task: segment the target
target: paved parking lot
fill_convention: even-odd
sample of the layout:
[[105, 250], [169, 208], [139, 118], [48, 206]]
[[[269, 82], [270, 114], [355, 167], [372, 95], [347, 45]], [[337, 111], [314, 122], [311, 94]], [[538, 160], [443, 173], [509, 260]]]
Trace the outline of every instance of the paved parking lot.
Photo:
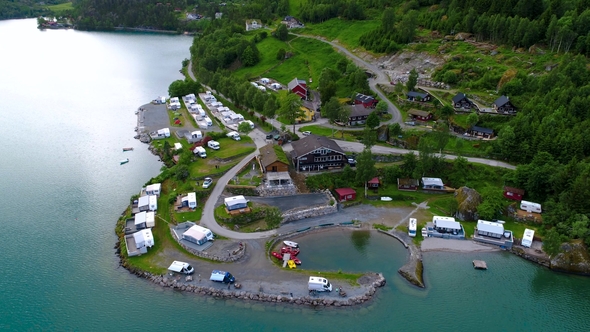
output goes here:
[[288, 196], [273, 197], [269, 197], [247, 196], [246, 198], [251, 201], [257, 203], [265, 204], [271, 206], [275, 206], [279, 208], [283, 212], [294, 208], [303, 207], [307, 207], [320, 204], [326, 204], [329, 199], [327, 195], [323, 193], [316, 193], [312, 194], [304, 194]]

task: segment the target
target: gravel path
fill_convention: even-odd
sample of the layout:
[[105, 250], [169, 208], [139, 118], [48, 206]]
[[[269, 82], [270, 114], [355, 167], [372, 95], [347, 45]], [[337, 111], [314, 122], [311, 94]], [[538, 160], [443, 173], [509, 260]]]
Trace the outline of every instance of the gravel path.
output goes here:
[[480, 244], [477, 243], [471, 240], [455, 240], [451, 239], [431, 238], [433, 237], [424, 239], [421, 245], [421, 249], [423, 252], [432, 251], [439, 251], [462, 252], [478, 252], [495, 251], [499, 251], [500, 249]]

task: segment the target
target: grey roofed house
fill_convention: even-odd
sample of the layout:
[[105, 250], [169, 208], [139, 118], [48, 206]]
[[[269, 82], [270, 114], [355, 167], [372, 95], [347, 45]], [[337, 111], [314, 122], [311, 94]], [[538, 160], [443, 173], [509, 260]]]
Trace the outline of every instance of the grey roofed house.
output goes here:
[[417, 97], [421, 99], [425, 99], [428, 95], [429, 94], [413, 91], [411, 91], [407, 93], [408, 98], [409, 97], [413, 97], [413, 98]]
[[465, 94], [461, 92], [457, 93], [452, 99], [452, 100], [454, 104], [458, 103], [467, 98]]
[[494, 132], [493, 129], [482, 127], [476, 126], [472, 126], [470, 129], [470, 131], [483, 134], [492, 135], [493, 135]]
[[288, 89], [291, 90], [297, 86], [300, 85], [303, 87], [306, 87], [307, 84], [305, 80], [297, 79], [299, 78], [294, 78], [293, 80], [288, 83]]
[[297, 141], [292, 142], [293, 151], [292, 155], [297, 158], [323, 147], [342, 154], [346, 154], [342, 149], [335, 141], [323, 136], [317, 136], [312, 134]]
[[448, 220], [439, 220], [441, 219], [434, 221], [436, 228], [455, 229], [460, 230], [461, 228], [461, 226], [459, 222]]
[[351, 112], [349, 118], [351, 118], [367, 116], [373, 112], [375, 110], [368, 108], [367, 108], [361, 104], [356, 104], [354, 105], [350, 105]]
[[501, 107], [503, 106], [509, 102], [509, 98], [506, 96], [502, 96], [500, 97], [494, 101], [494, 105], [497, 107]]

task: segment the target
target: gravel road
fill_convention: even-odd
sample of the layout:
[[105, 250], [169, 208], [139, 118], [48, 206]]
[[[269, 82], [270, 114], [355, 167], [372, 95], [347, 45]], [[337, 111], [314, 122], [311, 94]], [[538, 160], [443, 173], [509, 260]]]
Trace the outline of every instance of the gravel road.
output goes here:
[[477, 243], [471, 240], [455, 240], [451, 239], [431, 238], [433, 237], [424, 239], [421, 245], [421, 249], [423, 252], [432, 251], [439, 251], [462, 252], [478, 252], [495, 251], [499, 251], [500, 249], [480, 244]]

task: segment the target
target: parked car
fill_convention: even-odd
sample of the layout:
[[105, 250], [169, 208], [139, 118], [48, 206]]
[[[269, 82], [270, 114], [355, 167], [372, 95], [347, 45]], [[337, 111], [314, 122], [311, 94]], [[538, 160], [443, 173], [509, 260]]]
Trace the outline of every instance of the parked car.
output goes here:
[[266, 139], [273, 139], [273, 135], [271, 134], [267, 134], [266, 137]]
[[213, 181], [212, 178], [208, 177], [206, 177], [202, 185], [202, 188], [206, 189], [210, 187]]
[[348, 158], [348, 163], [351, 167], [355, 167], [356, 165], [356, 160], [353, 158]]
[[306, 136], [311, 135], [311, 131], [306, 131], [302, 132], [303, 135]]
[[277, 141], [281, 138], [281, 136], [277, 134], [278, 135], [274, 135], [274, 140], [278, 140]]

